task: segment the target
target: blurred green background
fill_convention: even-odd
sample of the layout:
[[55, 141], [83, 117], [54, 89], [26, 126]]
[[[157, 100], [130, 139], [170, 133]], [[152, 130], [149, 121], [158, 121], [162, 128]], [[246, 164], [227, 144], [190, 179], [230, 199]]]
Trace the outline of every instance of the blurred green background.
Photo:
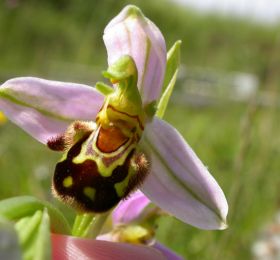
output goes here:
[[[221, 17], [213, 14], [203, 15], [186, 8], [179, 7], [165, 0], [144, 1], [86, 0], [12, 0], [0, 1], [0, 83], [10, 78], [27, 75], [59, 80], [80, 82], [93, 85], [96, 80], [102, 79], [100, 73], [107, 65], [105, 48], [102, 39], [103, 30], [110, 19], [129, 3], [138, 5], [149, 18], [156, 23], [165, 36], [168, 49], [176, 39], [182, 39], [182, 67], [180, 77], [166, 115], [165, 119], [177, 127], [202, 160], [206, 164], [225, 192], [229, 203], [229, 228], [224, 231], [203, 231], [184, 224], [171, 217], [161, 217], [156, 237], [175, 251], [189, 259], [250, 259], [252, 245], [264, 224], [269, 222], [280, 207], [280, 159], [279, 109], [280, 61], [280, 24], [268, 26], [250, 22], [243, 19]], [[11, 123], [0, 126], [0, 199], [17, 195], [30, 194], [53, 201], [50, 191], [51, 176], [56, 162], [61, 155], [49, 151]], [[253, 93], [244, 96], [232, 88], [243, 87], [232, 83], [240, 75], [247, 75], [254, 84]], [[187, 99], [191, 96], [191, 102]]]

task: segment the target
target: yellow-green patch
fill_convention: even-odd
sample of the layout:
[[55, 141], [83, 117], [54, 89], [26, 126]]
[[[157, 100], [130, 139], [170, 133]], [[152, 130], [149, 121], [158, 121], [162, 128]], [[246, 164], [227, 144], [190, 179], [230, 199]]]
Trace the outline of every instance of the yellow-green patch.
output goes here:
[[73, 184], [73, 178], [70, 176], [66, 177], [63, 181], [63, 186], [66, 188], [68, 188], [72, 186]]
[[129, 173], [124, 180], [115, 184], [114, 186], [117, 193], [119, 197], [123, 197], [125, 192], [126, 187], [127, 188], [129, 180], [130, 180], [131, 176]]
[[96, 191], [95, 190], [94, 188], [90, 187], [85, 187], [83, 190], [84, 195], [86, 196], [93, 201], [95, 196]]

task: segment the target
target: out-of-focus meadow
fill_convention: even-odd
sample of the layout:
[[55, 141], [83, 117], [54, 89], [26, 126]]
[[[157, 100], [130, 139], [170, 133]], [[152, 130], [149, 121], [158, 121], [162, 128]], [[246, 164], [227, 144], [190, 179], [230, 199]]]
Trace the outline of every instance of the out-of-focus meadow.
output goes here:
[[[208, 167], [223, 189], [228, 199], [229, 207], [228, 229], [224, 231], [203, 231], [184, 224], [171, 217], [161, 217], [156, 237], [162, 242], [189, 259], [250, 259], [252, 245], [265, 223], [271, 221], [280, 207], [280, 122], [279, 118], [280, 56], [280, 26], [271, 26], [251, 23], [245, 20], [207, 15], [201, 15], [163, 0], [143, 1], [43, 0], [9, 0], [0, 2], [0, 83], [12, 77], [29, 75], [58, 80], [80, 82], [93, 85], [95, 81], [101, 79], [101, 70], [106, 69], [106, 53], [102, 38], [103, 30], [108, 21], [119, 12], [124, 5], [130, 3], [138, 5], [149, 18], [157, 24], [165, 36], [169, 48], [175, 40], [182, 39], [182, 70], [172, 99], [164, 118], [178, 128], [202, 160]], [[38, 143], [10, 122], [0, 126], [0, 199], [18, 195], [30, 194], [53, 201], [50, 190], [51, 177], [56, 161], [60, 156]], [[247, 86], [250, 91], [244, 94], [242, 90]]]

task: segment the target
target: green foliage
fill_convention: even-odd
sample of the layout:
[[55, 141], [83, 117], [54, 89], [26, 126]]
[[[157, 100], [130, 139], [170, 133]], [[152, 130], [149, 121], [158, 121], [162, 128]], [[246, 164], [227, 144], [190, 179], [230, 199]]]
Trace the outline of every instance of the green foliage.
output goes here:
[[47, 210], [49, 215], [51, 219], [50, 225], [53, 231], [57, 233], [64, 234], [70, 234], [70, 228], [68, 223], [60, 211], [51, 204], [47, 202], [41, 201], [33, 197], [29, 196], [21, 196], [19, 197], [15, 197], [3, 200], [0, 201], [0, 216], [14, 221], [22, 219], [26, 217], [37, 216], [35, 219], [40, 219], [44, 216], [41, 213], [45, 210]]
[[46, 209], [43, 211], [39, 210], [35, 212], [32, 216], [28, 216], [20, 219], [15, 225], [15, 227], [18, 233], [19, 240], [23, 253], [22, 258], [25, 260], [44, 260], [51, 259], [51, 243], [50, 228], [49, 217]]
[[[8, 244], [11, 251], [10, 253], [6, 252], [1, 247], [0, 251], [0, 255], [3, 256], [3, 250], [6, 255], [5, 259], [16, 259], [12, 257], [18, 251], [22, 251], [22, 259], [27, 260], [44, 260], [51, 259], [51, 232], [63, 234], [70, 234], [70, 229], [68, 224], [62, 213], [49, 203], [41, 201], [33, 197], [25, 196], [15, 197], [0, 201], [0, 234], [4, 232], [7, 237], [6, 238], [9, 242], [3, 244]], [[9, 229], [1, 227], [4, 222]], [[16, 230], [18, 236], [13, 236]], [[17, 250], [19, 243], [21, 250]], [[13, 221], [14, 225], [11, 224], [13, 223], [6, 220]]]

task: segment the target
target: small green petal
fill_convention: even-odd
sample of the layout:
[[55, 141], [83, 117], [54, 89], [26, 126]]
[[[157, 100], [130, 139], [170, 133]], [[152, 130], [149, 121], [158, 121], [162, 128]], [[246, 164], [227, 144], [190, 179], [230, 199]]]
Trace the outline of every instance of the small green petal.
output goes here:
[[180, 63], [180, 51], [181, 41], [177, 41], [172, 47], [169, 51], [167, 55], [167, 65], [166, 70], [163, 87], [164, 91], [159, 102], [158, 107], [157, 114], [156, 112], [157, 117], [161, 118], [163, 117], [174, 87], [176, 80]]
[[110, 86], [102, 82], [97, 82], [95, 86], [97, 90], [101, 93], [106, 96], [114, 92], [114, 89]]

